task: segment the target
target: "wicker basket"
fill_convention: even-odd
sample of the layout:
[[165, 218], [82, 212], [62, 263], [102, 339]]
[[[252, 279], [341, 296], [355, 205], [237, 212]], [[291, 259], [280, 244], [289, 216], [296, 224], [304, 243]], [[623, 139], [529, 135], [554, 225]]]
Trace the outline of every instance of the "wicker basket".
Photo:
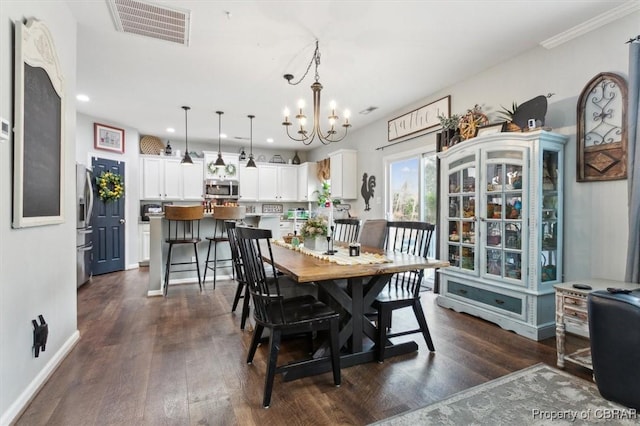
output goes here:
[[[293, 234], [289, 233], [289, 234], [282, 237], [283, 241], [288, 244], [291, 244], [292, 239], [294, 236]], [[296, 236], [298, 237], [300, 243], [303, 243], [304, 239], [301, 235]]]
[[160, 155], [161, 151], [165, 149], [165, 147], [163, 143], [158, 137], [154, 136], [147, 135], [142, 137], [140, 141], [140, 150], [142, 154], [153, 155]]

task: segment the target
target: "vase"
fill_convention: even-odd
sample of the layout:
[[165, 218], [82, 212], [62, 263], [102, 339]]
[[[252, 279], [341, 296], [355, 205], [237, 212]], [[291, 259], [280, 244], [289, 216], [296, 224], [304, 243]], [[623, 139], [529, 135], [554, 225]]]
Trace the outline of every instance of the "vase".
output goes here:
[[325, 236], [318, 236], [314, 237], [304, 237], [304, 247], [311, 250], [318, 251], [327, 251], [327, 241]]

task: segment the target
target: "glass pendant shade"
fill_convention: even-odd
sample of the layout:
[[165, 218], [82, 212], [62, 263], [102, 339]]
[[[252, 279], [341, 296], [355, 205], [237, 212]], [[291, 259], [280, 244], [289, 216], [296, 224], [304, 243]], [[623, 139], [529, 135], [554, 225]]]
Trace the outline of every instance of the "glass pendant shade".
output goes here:
[[181, 164], [186, 165], [191, 165], [194, 163], [193, 162], [189, 154], [188, 145], [188, 126], [187, 115], [190, 108], [189, 106], [182, 106], [182, 108], [185, 112], [185, 154], [181, 161]]
[[247, 115], [250, 120], [250, 151], [249, 160], [247, 163], [246, 167], [249, 168], [257, 168], [252, 151], [252, 122], [255, 117], [254, 115]]
[[222, 111], [216, 111], [216, 114], [218, 114], [219, 120], [219, 137], [218, 156], [214, 165], [217, 167], [224, 167], [225, 165], [224, 161], [221, 154], [221, 117], [223, 113]]

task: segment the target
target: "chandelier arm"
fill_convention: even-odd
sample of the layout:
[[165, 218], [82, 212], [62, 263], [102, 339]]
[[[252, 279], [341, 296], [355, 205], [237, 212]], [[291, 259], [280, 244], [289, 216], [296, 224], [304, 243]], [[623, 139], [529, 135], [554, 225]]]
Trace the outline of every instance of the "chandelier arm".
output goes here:
[[313, 137], [308, 143], [309, 138], [308, 136], [303, 138], [296, 138], [296, 137], [291, 135], [289, 131], [289, 127], [291, 126], [285, 126], [286, 128], [286, 132], [288, 137], [293, 140], [297, 142], [301, 142], [306, 145], [308, 145], [313, 141]]

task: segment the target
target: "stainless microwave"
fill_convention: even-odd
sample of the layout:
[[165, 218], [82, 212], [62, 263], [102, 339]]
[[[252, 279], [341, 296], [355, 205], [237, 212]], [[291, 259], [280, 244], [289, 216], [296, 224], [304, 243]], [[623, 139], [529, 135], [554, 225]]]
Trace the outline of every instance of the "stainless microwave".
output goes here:
[[239, 188], [238, 181], [232, 180], [205, 180], [205, 198], [222, 199], [238, 199], [239, 195]]

